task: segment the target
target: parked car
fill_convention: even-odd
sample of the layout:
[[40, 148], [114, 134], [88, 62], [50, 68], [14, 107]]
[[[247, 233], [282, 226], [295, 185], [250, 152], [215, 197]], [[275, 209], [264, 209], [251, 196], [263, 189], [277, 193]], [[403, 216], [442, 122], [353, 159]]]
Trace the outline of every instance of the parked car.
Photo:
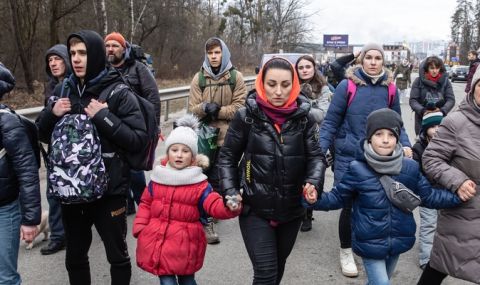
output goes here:
[[263, 64], [272, 58], [277, 57], [281, 57], [285, 58], [290, 61], [294, 66], [299, 57], [300, 57], [306, 54], [304, 53], [273, 53], [271, 54], [265, 54], [263, 55], [259, 66], [255, 68], [255, 72], [257, 75], [259, 71]]
[[444, 65], [445, 67], [447, 75], [448, 73], [448, 78], [450, 78], [451, 80], [452, 74], [452, 67], [451, 69], [450, 65], [446, 64]]
[[451, 80], [452, 82], [459, 81], [467, 81], [467, 77], [469, 69], [469, 66], [459, 65], [458, 66], [454, 66], [452, 69], [452, 73]]

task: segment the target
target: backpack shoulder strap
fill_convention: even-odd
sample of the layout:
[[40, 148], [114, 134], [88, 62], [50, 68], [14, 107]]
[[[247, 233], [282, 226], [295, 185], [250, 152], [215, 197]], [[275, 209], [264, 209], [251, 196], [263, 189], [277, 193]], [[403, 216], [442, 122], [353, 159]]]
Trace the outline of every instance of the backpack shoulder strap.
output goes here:
[[354, 98], [355, 98], [357, 86], [356, 85], [351, 79], [348, 79], [347, 82], [347, 108], [350, 106]]
[[229, 83], [231, 90], [233, 96], [233, 94], [234, 90], [236, 86], [237, 71], [236, 70], [233, 66], [230, 70], [230, 74]]
[[60, 98], [69, 98], [70, 94], [70, 86], [68, 84], [68, 77], [66, 78], [64, 78], [63, 82], [62, 80], [62, 85], [61, 89]]
[[148, 190], [149, 194], [153, 197], [153, 183], [151, 180], [148, 184]]
[[206, 79], [203, 73], [202, 68], [198, 73], [198, 84], [201, 91], [203, 93], [206, 87]]
[[388, 86], [388, 107], [391, 109], [394, 103], [396, 92], [396, 86], [392, 81]]
[[[109, 98], [113, 96], [113, 95], [121, 90], [130, 88], [128, 85], [122, 82], [123, 83], [113, 84], [111, 85], [106, 88], [101, 92], [99, 98], [97, 99], [101, 102], [107, 102]], [[131, 92], [134, 93], [135, 95], [135, 92]]]
[[213, 191], [212, 187], [209, 183], [206, 188], [203, 192], [198, 202], [198, 207], [197, 205], [200, 215], [200, 221], [204, 224], [208, 222], [208, 219], [209, 217], [203, 206], [204, 203], [209, 194]]

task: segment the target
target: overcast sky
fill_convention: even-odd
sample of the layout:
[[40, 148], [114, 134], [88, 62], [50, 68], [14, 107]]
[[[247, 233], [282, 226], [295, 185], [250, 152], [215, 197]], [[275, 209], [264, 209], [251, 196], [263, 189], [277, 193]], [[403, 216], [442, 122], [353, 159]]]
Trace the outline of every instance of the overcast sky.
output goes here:
[[450, 40], [450, 27], [451, 17], [456, 5], [456, 0], [399, 0], [395, 1], [389, 0], [315, 0], [305, 7], [305, 13], [319, 12], [309, 19], [314, 30], [312, 42], [319, 43], [323, 41], [323, 34], [349, 34], [349, 44], [363, 44], [368, 42], [389, 43], [406, 41], [445, 40]]

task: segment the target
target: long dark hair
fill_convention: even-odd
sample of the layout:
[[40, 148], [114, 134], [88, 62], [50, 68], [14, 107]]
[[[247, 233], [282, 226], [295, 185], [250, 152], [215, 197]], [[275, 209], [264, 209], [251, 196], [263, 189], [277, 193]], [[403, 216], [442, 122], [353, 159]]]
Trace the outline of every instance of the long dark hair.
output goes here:
[[296, 60], [295, 69], [296, 69], [298, 74], [298, 65], [301, 60], [306, 60], [312, 63], [314, 69], [314, 73], [313, 77], [309, 80], [302, 80], [299, 75], [298, 75], [300, 83], [308, 83], [311, 85], [313, 93], [317, 93], [321, 92], [322, 87], [327, 85], [327, 82], [324, 76], [320, 74], [320, 73], [317, 68], [316, 63], [313, 57], [309, 55], [304, 55], [300, 57], [299, 57], [297, 61]]

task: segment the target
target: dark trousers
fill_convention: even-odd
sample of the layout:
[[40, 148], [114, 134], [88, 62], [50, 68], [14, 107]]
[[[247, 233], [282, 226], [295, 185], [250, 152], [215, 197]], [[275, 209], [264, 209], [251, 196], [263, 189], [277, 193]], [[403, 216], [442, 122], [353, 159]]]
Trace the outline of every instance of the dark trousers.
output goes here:
[[210, 161], [210, 167], [205, 174], [207, 175], [208, 179], [208, 181], [212, 187], [214, 191], [219, 192], [220, 180], [218, 168], [217, 163], [218, 165], [218, 159], [221, 148], [222, 147], [218, 147], [215, 153], [213, 161]]
[[110, 264], [111, 284], [118, 285], [129, 284], [131, 276], [131, 265], [126, 242], [127, 225], [126, 216], [126, 199], [122, 196], [105, 196], [97, 201], [86, 204], [62, 205], [62, 214], [66, 237], [66, 259], [65, 261], [71, 285], [87, 285], [91, 284], [90, 271], [88, 253], [92, 240], [92, 225], [94, 225], [102, 240], [105, 248], [107, 259]]
[[351, 227], [351, 220], [352, 204], [350, 200], [349, 202], [345, 204], [345, 205], [341, 211], [339, 218], [339, 234], [340, 244], [341, 248], [352, 248], [351, 241], [352, 232]]
[[293, 248], [302, 221], [301, 217], [289, 222], [272, 226], [268, 220], [259, 217], [251, 212], [245, 216], [240, 216], [239, 220], [242, 236], [254, 270], [253, 284], [272, 285], [280, 284], [284, 272], [286, 260]]
[[[137, 205], [139, 205], [141, 197], [146, 186], [146, 181], [144, 171], [132, 170], [130, 172], [130, 190], [133, 195], [133, 200], [134, 200]], [[131, 194], [127, 196], [132, 197]]]
[[47, 195], [47, 199], [49, 206], [49, 212], [48, 219], [49, 227], [51, 232], [50, 237], [50, 241], [53, 243], [60, 243], [64, 242], [65, 238], [65, 234], [62, 219], [61, 203], [56, 199]]
[[442, 283], [442, 282], [448, 275], [444, 273], [432, 268], [428, 262], [417, 284], [418, 285], [438, 285]]

